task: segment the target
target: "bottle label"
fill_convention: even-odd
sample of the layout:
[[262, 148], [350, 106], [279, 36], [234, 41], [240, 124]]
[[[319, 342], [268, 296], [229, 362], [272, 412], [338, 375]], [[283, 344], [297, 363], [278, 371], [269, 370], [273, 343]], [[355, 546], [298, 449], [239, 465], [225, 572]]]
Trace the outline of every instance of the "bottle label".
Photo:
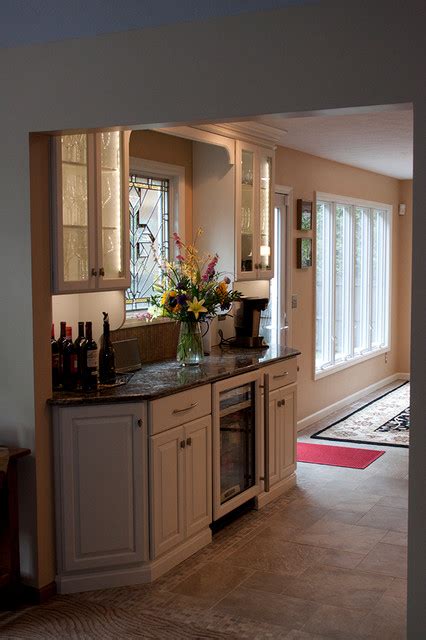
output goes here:
[[92, 369], [97, 369], [98, 365], [98, 350], [96, 349], [94, 350], [88, 350], [87, 353], [87, 367]]
[[77, 374], [78, 372], [78, 358], [76, 354], [72, 354], [70, 358], [70, 370], [71, 374]]

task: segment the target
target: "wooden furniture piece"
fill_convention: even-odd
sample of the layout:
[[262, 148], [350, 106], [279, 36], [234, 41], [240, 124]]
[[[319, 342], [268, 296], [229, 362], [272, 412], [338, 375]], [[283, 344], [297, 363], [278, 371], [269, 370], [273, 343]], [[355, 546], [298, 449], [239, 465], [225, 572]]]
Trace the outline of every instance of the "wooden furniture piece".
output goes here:
[[127, 289], [130, 284], [128, 193], [129, 170], [128, 165], [129, 132], [111, 131], [95, 134], [79, 134], [56, 136], [52, 138], [53, 208], [53, 293], [80, 292]]
[[18, 499], [17, 463], [19, 459], [31, 453], [30, 449], [9, 447], [9, 461], [6, 474], [1, 471], [0, 478], [0, 602], [7, 604], [8, 606], [13, 605], [19, 596], [21, 588], [20, 577], [19, 538]]

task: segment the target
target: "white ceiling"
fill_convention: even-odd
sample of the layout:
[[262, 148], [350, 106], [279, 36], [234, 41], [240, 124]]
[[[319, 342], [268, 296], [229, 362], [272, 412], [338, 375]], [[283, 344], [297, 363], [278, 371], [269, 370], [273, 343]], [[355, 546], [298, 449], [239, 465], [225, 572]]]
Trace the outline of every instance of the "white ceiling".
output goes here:
[[278, 134], [280, 145], [346, 164], [400, 179], [411, 179], [413, 172], [413, 118], [411, 110], [405, 110], [372, 112], [353, 115], [334, 115], [307, 117], [261, 116], [255, 120], [283, 131], [283, 135]]

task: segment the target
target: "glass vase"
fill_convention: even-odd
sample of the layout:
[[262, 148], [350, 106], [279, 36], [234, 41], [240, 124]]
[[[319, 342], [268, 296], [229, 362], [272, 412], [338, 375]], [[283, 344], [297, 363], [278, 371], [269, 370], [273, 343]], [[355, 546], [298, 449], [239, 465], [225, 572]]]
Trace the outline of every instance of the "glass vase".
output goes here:
[[200, 324], [198, 321], [190, 322], [181, 321], [177, 349], [177, 361], [182, 365], [196, 365], [202, 362], [204, 358], [202, 336]]

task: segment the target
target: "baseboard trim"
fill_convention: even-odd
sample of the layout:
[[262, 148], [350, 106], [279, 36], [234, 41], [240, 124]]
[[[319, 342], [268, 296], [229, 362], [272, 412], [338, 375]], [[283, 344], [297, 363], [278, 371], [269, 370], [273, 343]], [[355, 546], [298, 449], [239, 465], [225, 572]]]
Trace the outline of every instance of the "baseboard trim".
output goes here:
[[269, 492], [263, 492], [255, 497], [255, 507], [258, 511], [268, 504], [287, 492], [296, 485], [296, 472], [292, 472], [290, 476], [280, 481], [271, 487]]
[[115, 587], [147, 583], [151, 582], [182, 562], [212, 541], [212, 530], [208, 527], [185, 542], [156, 560], [134, 566], [120, 567], [115, 569], [87, 571], [83, 573], [65, 574], [58, 575], [56, 579], [58, 593], [65, 594]]
[[396, 373], [368, 386], [351, 395], [344, 398], [298, 421], [297, 426], [298, 432], [303, 430], [309, 427], [316, 422], [328, 416], [338, 410], [353, 402], [355, 402], [364, 396], [377, 390], [386, 385], [398, 380], [406, 381], [410, 379], [409, 373]]

